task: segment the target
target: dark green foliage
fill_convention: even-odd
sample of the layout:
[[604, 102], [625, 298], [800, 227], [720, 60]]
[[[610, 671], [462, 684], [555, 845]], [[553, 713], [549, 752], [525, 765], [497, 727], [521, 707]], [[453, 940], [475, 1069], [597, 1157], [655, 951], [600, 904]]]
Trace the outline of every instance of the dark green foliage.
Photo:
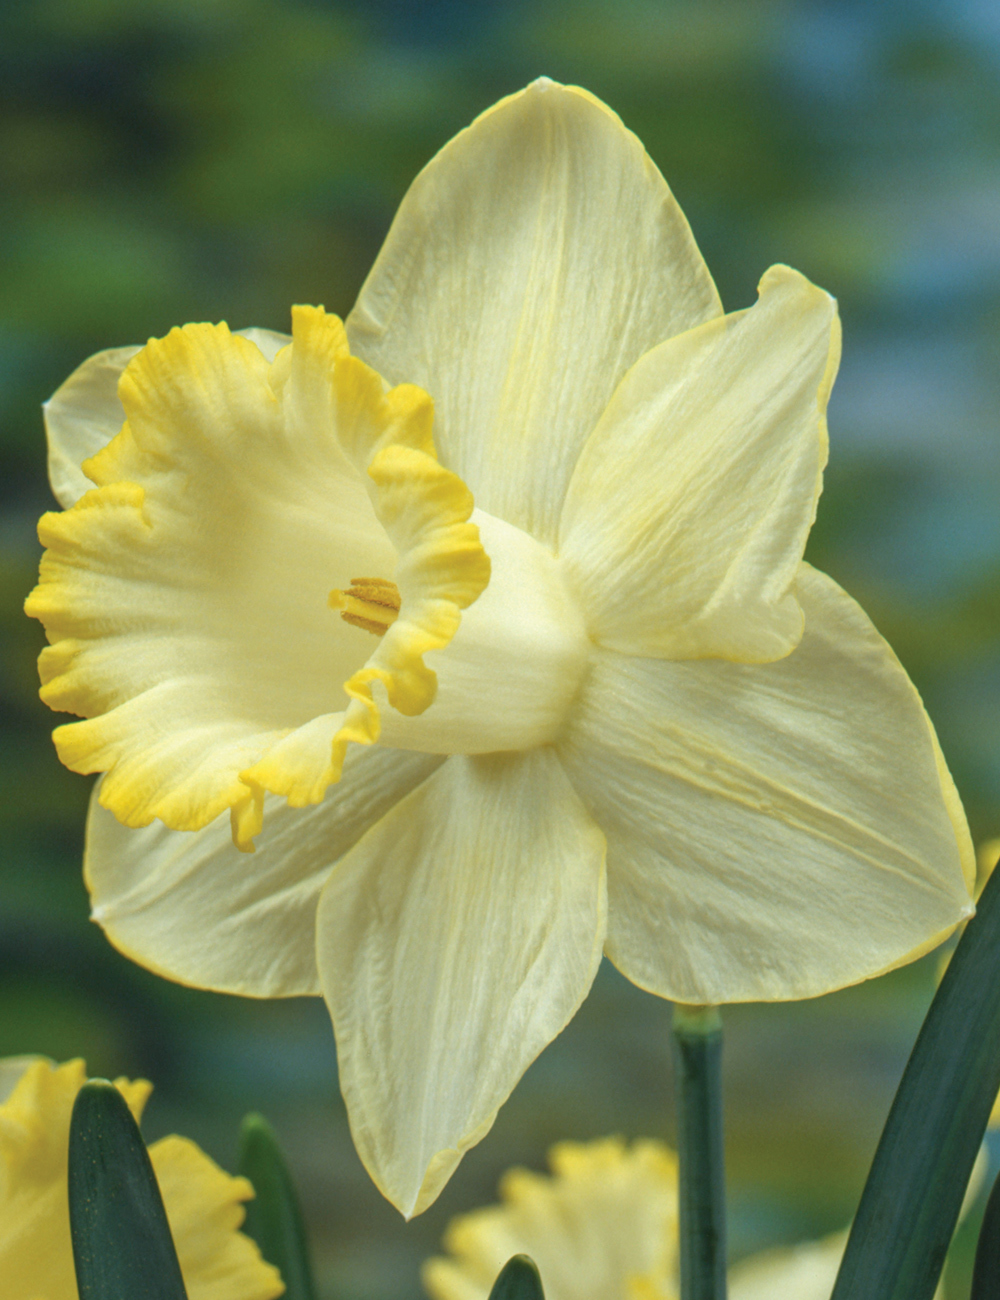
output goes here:
[[243, 1231], [256, 1241], [264, 1258], [279, 1269], [286, 1286], [283, 1300], [315, 1300], [315, 1290], [309, 1261], [306, 1235], [297, 1194], [273, 1129], [258, 1113], [245, 1116], [241, 1129], [239, 1171], [253, 1184], [256, 1195], [248, 1204]]
[[914, 1047], [889, 1114], [851, 1232], [832, 1300], [929, 1300], [933, 1296], [974, 1163], [1000, 1083], [1000, 876], [996, 871], [981, 894], [978, 913], [968, 925], [945, 974]]
[[1000, 1177], [995, 1182], [988, 1201], [980, 1232], [975, 1262], [970, 1300], [1000, 1300]]
[[490, 1293], [489, 1300], [544, 1300], [544, 1293], [538, 1269], [533, 1260], [527, 1255], [519, 1254], [511, 1257], [496, 1278]]
[[156, 1178], [139, 1130], [122, 1095], [106, 1080], [91, 1080], [80, 1091], [73, 1109], [69, 1145], [69, 1206], [73, 1249], [80, 1300], [188, 1300]]

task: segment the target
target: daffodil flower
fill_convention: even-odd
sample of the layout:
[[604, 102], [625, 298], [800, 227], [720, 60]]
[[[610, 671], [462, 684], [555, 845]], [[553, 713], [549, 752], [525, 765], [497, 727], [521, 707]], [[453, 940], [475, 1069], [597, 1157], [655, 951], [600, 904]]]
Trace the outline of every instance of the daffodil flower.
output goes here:
[[933, 947], [969, 912], [974, 859], [961, 806], [916, 690], [862, 611], [836, 584], [801, 561], [827, 454], [825, 410], [840, 351], [835, 301], [787, 266], [769, 270], [751, 309], [726, 315], [681, 211], [638, 140], [587, 92], [542, 81], [496, 105], [443, 149], [411, 186], [346, 327], [320, 309], [296, 308], [291, 337], [198, 324], [86, 361], [47, 405], [51, 478], [65, 512], [44, 517], [41, 583], [28, 602], [52, 641], [40, 660], [46, 703], [84, 717], [55, 731], [60, 758], [77, 772], [105, 772], [89, 817], [85, 869], [95, 917], [122, 952], [178, 981], [257, 997], [323, 993], [335, 1026], [341, 1082], [358, 1151], [381, 1189], [407, 1215], [430, 1203], [536, 1055], [573, 1017], [605, 953], [638, 986], [685, 1003], [802, 998], [869, 977]]
[[676, 1300], [678, 1293], [678, 1169], [676, 1155], [662, 1143], [647, 1138], [629, 1146], [619, 1137], [608, 1137], [585, 1143], [559, 1142], [548, 1153], [550, 1176], [517, 1167], [506, 1171], [499, 1184], [499, 1204], [480, 1208], [452, 1219], [442, 1240], [446, 1255], [426, 1260], [422, 1270], [423, 1285], [433, 1300], [487, 1300], [495, 1278], [512, 1255], [528, 1254], [538, 1266], [546, 1300]]
[[[78, 1300], [71, 1241], [67, 1185], [70, 1120], [74, 1101], [87, 1076], [84, 1063], [78, 1059], [56, 1067], [42, 1058], [7, 1058], [0, 1061], [0, 1275], [4, 1300]], [[244, 1219], [243, 1203], [255, 1194], [248, 1180], [227, 1175], [189, 1139], [171, 1135], [152, 1144], [149, 1153], [171, 1229], [189, 1300], [273, 1300], [286, 1289], [277, 1270], [263, 1260], [255, 1243], [238, 1230]], [[143, 1080], [118, 1079], [116, 1084], [138, 1122], [152, 1086]]]
[[[546, 1300], [678, 1300], [679, 1290], [677, 1160], [672, 1150], [649, 1138], [629, 1145], [614, 1136], [586, 1143], [561, 1142], [549, 1151], [550, 1176], [515, 1168], [506, 1172], [500, 1182], [500, 1203], [452, 1219], [442, 1240], [446, 1255], [426, 1260], [422, 1271], [425, 1288], [433, 1300], [487, 1300], [493, 1281], [512, 1254], [528, 1254], [538, 1265]], [[829, 1300], [847, 1241], [847, 1229], [816, 1240], [761, 1252], [738, 1263], [729, 1271], [728, 1300]], [[988, 1162], [984, 1148], [976, 1163], [962, 1210], [965, 1214], [983, 1186]]]

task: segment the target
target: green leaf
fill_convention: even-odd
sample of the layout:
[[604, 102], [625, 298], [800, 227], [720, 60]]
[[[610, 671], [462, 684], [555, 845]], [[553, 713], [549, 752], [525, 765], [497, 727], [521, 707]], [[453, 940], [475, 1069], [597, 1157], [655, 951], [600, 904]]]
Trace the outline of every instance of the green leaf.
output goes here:
[[932, 1300], [986, 1124], [1000, 1085], [1000, 871], [994, 872], [980, 897], [977, 915], [968, 923], [926, 1017], [899, 1086], [860, 1203], [831, 1300]]
[[490, 1292], [489, 1300], [544, 1300], [544, 1293], [538, 1269], [533, 1260], [528, 1255], [518, 1254], [510, 1258], [497, 1277]]
[[80, 1300], [188, 1300], [156, 1177], [139, 1130], [121, 1093], [107, 1080], [91, 1080], [81, 1088], [74, 1105], [70, 1127], [68, 1185], [72, 1243]]
[[263, 1117], [257, 1114], [249, 1114], [243, 1120], [240, 1137], [239, 1171], [253, 1183], [256, 1195], [247, 1205], [247, 1215], [242, 1230], [257, 1243], [265, 1260], [278, 1268], [286, 1287], [282, 1300], [315, 1300], [315, 1289], [310, 1266], [305, 1229], [300, 1207], [293, 1183], [273, 1129]]
[[990, 1193], [980, 1231], [975, 1259], [970, 1300], [1000, 1300], [1000, 1177], [998, 1177]]

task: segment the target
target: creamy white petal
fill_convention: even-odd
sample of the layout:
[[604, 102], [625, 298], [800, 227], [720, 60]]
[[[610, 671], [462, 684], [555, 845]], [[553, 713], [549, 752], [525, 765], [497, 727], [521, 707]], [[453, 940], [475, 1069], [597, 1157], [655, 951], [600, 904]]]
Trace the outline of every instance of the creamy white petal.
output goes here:
[[608, 839], [609, 913], [607, 955], [636, 984], [677, 1001], [707, 1003], [801, 998], [820, 994], [891, 968], [937, 944], [970, 910], [975, 863], [964, 816], [917, 692], [860, 608], [832, 580], [803, 564], [796, 590], [806, 615], [806, 632], [796, 651], [778, 663], [750, 666], [711, 661], [684, 663], [599, 653], [560, 752], [571, 778]]
[[827, 451], [825, 408], [839, 359], [840, 335], [835, 300], [789, 268], [778, 266], [764, 275], [754, 308], [703, 325], [650, 351], [626, 376], [583, 451], [567, 493], [560, 530], [560, 555], [582, 598], [589, 632], [600, 644], [626, 653], [679, 659], [716, 657], [743, 662], [768, 662], [789, 653], [802, 634], [802, 614], [792, 589], [816, 508]]
[[284, 333], [258, 327], [247, 327], [233, 332], [248, 339], [258, 347], [264, 357], [269, 363], [274, 361], [279, 351], [292, 342], [291, 335]]
[[549, 748], [523, 754], [451, 759], [393, 810], [343, 859], [322, 892], [318, 914], [317, 955], [323, 990], [334, 1022], [341, 1082], [356, 1147], [377, 1186], [406, 1216], [433, 1202], [467, 1149], [481, 1139], [527, 1066], [570, 1019], [588, 992], [600, 959], [605, 927], [604, 842]]
[[[730, 1270], [728, 1280], [728, 1300], [829, 1300], [846, 1246], [848, 1233], [845, 1229], [819, 1240], [763, 1252], [739, 1263]], [[941, 1283], [934, 1293], [934, 1300], [943, 1300], [944, 1289]]]
[[820, 1240], [764, 1252], [738, 1264], [730, 1272], [728, 1282], [729, 1300], [829, 1300], [847, 1241], [847, 1231], [841, 1231]]
[[491, 108], [441, 150], [411, 185], [347, 324], [352, 349], [392, 383], [411, 382], [428, 390], [436, 403], [435, 439], [443, 461], [469, 484], [479, 507], [525, 529], [544, 542], [555, 542], [561, 501], [580, 450], [626, 370], [656, 343], [722, 313], [717, 293], [679, 207], [639, 141], [606, 106], [584, 91], [542, 79]]
[[42, 406], [48, 445], [48, 475], [54, 495], [64, 508], [70, 508], [93, 484], [80, 469], [82, 462], [97, 453], [120, 431], [126, 417], [117, 392], [118, 381], [127, 364], [140, 349], [140, 344], [102, 351], [84, 361]]
[[331, 787], [322, 803], [296, 810], [274, 795], [265, 800], [265, 824], [252, 860], [233, 846], [228, 817], [221, 816], [198, 832], [171, 831], [158, 821], [142, 829], [128, 829], [100, 804], [96, 787], [88, 816], [84, 869], [94, 916], [117, 948], [149, 969], [189, 985], [262, 998], [320, 993], [315, 956], [316, 910], [320, 893], [335, 864], [381, 817], [439, 766], [442, 758], [378, 747], [349, 749], [340, 783]]
[[[94, 485], [81, 470], [82, 462], [100, 451], [120, 430], [125, 420], [125, 413], [117, 392], [118, 380], [129, 361], [141, 349], [139, 344], [102, 351], [89, 358], [78, 367], [43, 406], [48, 448], [48, 471], [53, 493], [64, 508], [68, 508]], [[252, 326], [237, 332], [255, 344], [269, 363], [290, 340], [290, 336]]]

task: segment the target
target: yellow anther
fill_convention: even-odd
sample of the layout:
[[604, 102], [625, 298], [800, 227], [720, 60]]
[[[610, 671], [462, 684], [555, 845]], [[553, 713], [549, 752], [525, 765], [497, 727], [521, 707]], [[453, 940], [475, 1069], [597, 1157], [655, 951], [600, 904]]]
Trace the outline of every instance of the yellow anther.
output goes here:
[[393, 582], [379, 578], [359, 578], [351, 580], [350, 588], [346, 591], [335, 589], [329, 595], [328, 602], [331, 608], [339, 611], [346, 622], [379, 636], [383, 635], [398, 616], [401, 602], [399, 590]]

